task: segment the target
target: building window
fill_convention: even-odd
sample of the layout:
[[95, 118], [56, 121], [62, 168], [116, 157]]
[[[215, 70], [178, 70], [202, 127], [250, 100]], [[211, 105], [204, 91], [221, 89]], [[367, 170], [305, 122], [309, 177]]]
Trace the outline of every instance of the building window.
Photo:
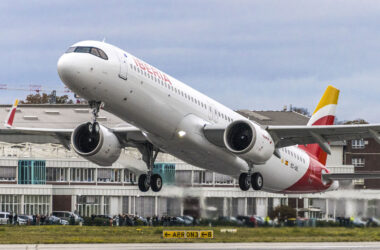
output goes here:
[[353, 184], [356, 185], [364, 185], [365, 183], [364, 184], [364, 179], [355, 179], [357, 180], [353, 180]]
[[29, 215], [33, 215], [38, 214], [48, 215], [50, 211], [50, 196], [48, 195], [25, 195], [24, 198], [24, 213]]
[[6, 166], [2, 166], [0, 169], [0, 180], [3, 181], [15, 181], [16, 179], [16, 167]]
[[354, 167], [364, 167], [365, 165], [365, 159], [363, 158], [352, 158], [352, 165], [354, 165]]
[[19, 195], [0, 195], [0, 211], [5, 212], [13, 212], [19, 214], [20, 214], [20, 204], [21, 196]]
[[[78, 210], [80, 216], [84, 216], [88, 217], [92, 215], [96, 215], [100, 214], [101, 198], [101, 196], [77, 196], [77, 212]], [[109, 199], [105, 199], [104, 201], [103, 208], [105, 208], [104, 212], [108, 211]]]
[[233, 178], [229, 176], [217, 173], [215, 173], [215, 184], [233, 184]]
[[352, 140], [352, 148], [355, 149], [363, 149], [365, 146], [364, 140], [362, 139], [358, 140]]
[[132, 172], [128, 171], [130, 170], [124, 169], [124, 182], [127, 183], [132, 183], [132, 184], [136, 183], [136, 175]]
[[69, 181], [68, 180], [68, 168], [46, 168], [46, 181], [61, 182]]

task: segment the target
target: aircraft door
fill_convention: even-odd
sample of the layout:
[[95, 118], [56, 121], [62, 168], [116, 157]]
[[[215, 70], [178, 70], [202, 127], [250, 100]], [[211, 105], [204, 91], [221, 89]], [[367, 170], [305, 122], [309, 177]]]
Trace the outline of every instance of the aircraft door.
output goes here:
[[217, 111], [214, 106], [212, 106], [209, 102], [208, 107], [208, 116], [211, 122], [212, 121], [216, 123], [218, 122], [218, 118]]
[[127, 80], [127, 69], [128, 71], [127, 55], [124, 53], [122, 53], [124, 54], [119, 57], [120, 61], [120, 68], [119, 77], [125, 80]]
[[210, 104], [209, 102], [207, 106], [208, 110], [208, 115], [209, 121], [213, 121], [213, 110], [211, 105]]

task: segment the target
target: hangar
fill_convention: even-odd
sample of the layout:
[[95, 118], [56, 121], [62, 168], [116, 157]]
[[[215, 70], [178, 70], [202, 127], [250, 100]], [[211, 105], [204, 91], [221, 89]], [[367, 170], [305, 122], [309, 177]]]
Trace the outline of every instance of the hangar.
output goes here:
[[[380, 192], [375, 189], [365, 189], [364, 182], [346, 184], [342, 189], [333, 192], [304, 195], [288, 195], [268, 193], [261, 191], [240, 192], [237, 181], [230, 177], [198, 168], [181, 161], [167, 154], [160, 153], [154, 171], [159, 171], [164, 177], [166, 184], [161, 192], [157, 193], [150, 191], [141, 194], [136, 184], [138, 174], [143, 172], [145, 167], [137, 150], [129, 148], [124, 149], [118, 161], [109, 167], [100, 167], [82, 158], [59, 144], [32, 144], [23, 142], [28, 138], [20, 137], [20, 144], [0, 143], [0, 211], [11, 211], [20, 214], [49, 214], [53, 211], [74, 211], [85, 217], [94, 214], [114, 215], [119, 214], [135, 214], [143, 216], [164, 215], [173, 216], [187, 214], [195, 216], [224, 216], [253, 215], [266, 216], [275, 207], [281, 204], [287, 204], [296, 208], [300, 216], [322, 218], [357, 215], [366, 216], [380, 216], [379, 205]], [[14, 123], [16, 127], [72, 128], [91, 119], [91, 111], [87, 105], [63, 105], [51, 104], [31, 105], [19, 105]], [[353, 173], [363, 161], [359, 160], [346, 161], [358, 152], [351, 152], [352, 145], [368, 145], [368, 141], [364, 142], [344, 142], [332, 144], [332, 154], [328, 159], [327, 165], [333, 173]], [[263, 125], [303, 125], [307, 123], [308, 117], [292, 111], [258, 111], [240, 110], [239, 113]], [[98, 119], [103, 125], [111, 127], [123, 126], [124, 122], [114, 115], [102, 110]], [[5, 118], [10, 108], [8, 105], [0, 105], [0, 120]]]

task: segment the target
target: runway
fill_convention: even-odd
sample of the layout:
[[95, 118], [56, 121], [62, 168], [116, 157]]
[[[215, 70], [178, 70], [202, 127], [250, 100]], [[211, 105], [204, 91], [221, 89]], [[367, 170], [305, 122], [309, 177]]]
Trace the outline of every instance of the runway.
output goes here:
[[0, 245], [0, 249], [31, 250], [46, 250], [50, 249], [55, 250], [77, 249], [82, 250], [88, 249], [95, 250], [105, 249], [112, 250], [123, 250], [127, 249], [134, 250], [148, 250], [152, 249], [159, 250], [175, 250], [182, 249], [180, 250], [197, 249], [209, 249], [248, 250], [250, 249], [255, 250], [259, 249], [272, 250], [282, 249], [280, 250], [314, 250], [355, 249], [364, 249], [369, 250], [380, 249], [380, 242], [317, 242], [313, 243], [305, 242], [299, 243], [156, 243], [124, 244], [38, 244], [16, 245]]

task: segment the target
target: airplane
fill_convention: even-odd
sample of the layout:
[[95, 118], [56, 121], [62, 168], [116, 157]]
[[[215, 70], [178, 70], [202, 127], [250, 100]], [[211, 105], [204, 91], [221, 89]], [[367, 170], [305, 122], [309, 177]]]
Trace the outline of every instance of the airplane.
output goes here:
[[[251, 189], [279, 193], [312, 193], [336, 190], [339, 186], [338, 180], [364, 178], [380, 178], [380, 173], [331, 174], [325, 165], [327, 156], [331, 151], [329, 142], [364, 138], [373, 138], [380, 144], [380, 124], [348, 125], [333, 125], [339, 93], [338, 89], [329, 85], [306, 126], [263, 126], [252, 121], [120, 48], [104, 42], [92, 41], [82, 41], [72, 45], [58, 60], [57, 69], [60, 79], [72, 91], [87, 100], [92, 110], [92, 120], [71, 129], [32, 128], [8, 126], [10, 128], [0, 129], [0, 141], [15, 143], [27, 142], [36, 143], [58, 143], [72, 149], [80, 156], [100, 166], [110, 166], [119, 158], [122, 148], [133, 147], [139, 149], [148, 171], [138, 177], [139, 191], [146, 192], [150, 189], [154, 192], [159, 192], [163, 185], [161, 175], [152, 173], [155, 160], [159, 152], [168, 153], [188, 163], [198, 167], [230, 176], [239, 180], [239, 188], [244, 191]], [[99, 123], [97, 119], [100, 107], [130, 124], [122, 127], [108, 128]]]

